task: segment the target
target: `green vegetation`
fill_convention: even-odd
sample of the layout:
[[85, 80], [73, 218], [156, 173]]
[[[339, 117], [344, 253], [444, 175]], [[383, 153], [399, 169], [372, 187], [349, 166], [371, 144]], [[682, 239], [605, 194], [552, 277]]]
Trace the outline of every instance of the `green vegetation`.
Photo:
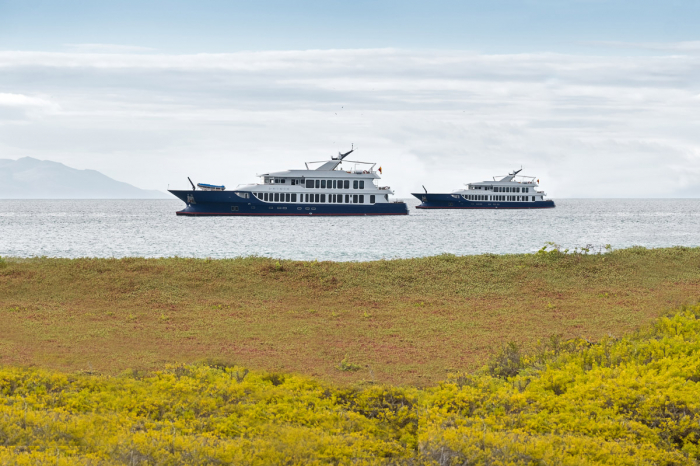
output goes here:
[[213, 357], [253, 369], [307, 375], [323, 381], [341, 384], [369, 383], [429, 386], [444, 380], [448, 371], [474, 370], [487, 362], [501, 346], [513, 341], [517, 348], [529, 348], [536, 340], [559, 334], [565, 339], [582, 337], [594, 342], [608, 335], [619, 336], [653, 320], [665, 311], [700, 297], [700, 248], [630, 249], [590, 255], [583, 249], [566, 254], [550, 247], [538, 253], [521, 255], [441, 256], [417, 259], [353, 263], [303, 262], [250, 258], [228, 260], [170, 259], [3, 259], [0, 264], [0, 364], [7, 366], [33, 366], [66, 372], [85, 371], [114, 376], [126, 370], [153, 371], [169, 364], [187, 364]]
[[698, 464], [700, 455], [700, 306], [693, 306], [621, 339], [607, 337], [595, 344], [580, 339], [564, 340], [553, 338], [525, 353], [510, 344], [489, 364], [475, 374], [452, 374], [445, 383], [426, 389], [372, 385], [362, 388], [344, 388], [299, 376], [250, 371], [220, 362], [171, 366], [149, 375], [133, 371], [116, 377], [90, 374], [69, 375], [38, 369], [3, 368], [0, 373], [0, 464], [164, 464], [404, 464], [408, 465], [519, 464], [554, 464], [675, 465]]

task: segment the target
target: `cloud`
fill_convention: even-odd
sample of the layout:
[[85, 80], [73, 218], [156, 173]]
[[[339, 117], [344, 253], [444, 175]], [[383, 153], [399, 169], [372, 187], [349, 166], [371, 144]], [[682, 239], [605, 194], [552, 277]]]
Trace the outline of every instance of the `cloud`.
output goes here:
[[35, 120], [43, 118], [50, 114], [54, 114], [60, 111], [60, 106], [45, 97], [32, 96], [16, 93], [0, 93], [0, 125], [11, 123], [26, 123], [30, 120]]
[[692, 41], [670, 42], [663, 43], [659, 42], [634, 42], [612, 41], [587, 41], [581, 43], [585, 45], [591, 45], [599, 47], [604, 47], [624, 49], [639, 49], [655, 51], [673, 51], [687, 53], [695, 53], [700, 52], [700, 41]]
[[0, 106], [21, 107], [54, 107], [54, 105], [48, 100], [42, 98], [29, 96], [21, 94], [5, 93], [0, 93]]
[[87, 43], [81, 44], [64, 44], [64, 46], [77, 52], [102, 53], [142, 53], [153, 52], [155, 49], [147, 47], [123, 45], [111, 44]]
[[553, 197], [653, 197], [700, 191], [695, 177], [682, 175], [679, 166], [700, 171], [700, 130], [697, 120], [700, 73], [700, 55], [659, 54], [654, 56], [588, 56], [548, 53], [493, 55], [448, 50], [346, 49], [194, 54], [0, 51], [3, 100], [24, 103], [22, 108], [54, 108], [53, 113], [22, 114], [23, 126], [0, 129], [0, 153], [56, 160], [78, 168], [92, 168], [144, 188], [162, 189], [191, 175], [199, 180], [232, 185], [252, 181], [256, 173], [303, 166], [303, 161], [320, 160], [355, 143], [358, 157], [376, 160], [385, 168], [385, 180], [404, 196], [423, 185], [446, 192], [470, 181], [485, 179], [523, 165], [527, 173], [539, 176]]

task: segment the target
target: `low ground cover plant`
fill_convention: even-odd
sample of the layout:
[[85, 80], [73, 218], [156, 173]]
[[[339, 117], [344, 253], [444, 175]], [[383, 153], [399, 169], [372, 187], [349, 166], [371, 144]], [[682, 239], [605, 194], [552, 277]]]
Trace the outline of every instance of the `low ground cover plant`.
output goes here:
[[399, 464], [461, 465], [466, 464], [543, 464], [576, 465], [586, 464], [673, 465], [697, 464], [700, 458], [700, 306], [692, 306], [658, 319], [649, 326], [620, 338], [606, 337], [595, 343], [585, 340], [552, 338], [524, 352], [518, 345], [506, 345], [499, 355], [477, 372], [452, 374], [441, 384], [425, 388], [370, 385], [362, 387], [340, 386], [297, 375], [251, 371], [230, 363], [209, 361], [194, 365], [173, 365], [152, 373], [133, 371], [116, 376], [59, 373], [40, 369], [8, 367], [0, 368], [0, 464]]

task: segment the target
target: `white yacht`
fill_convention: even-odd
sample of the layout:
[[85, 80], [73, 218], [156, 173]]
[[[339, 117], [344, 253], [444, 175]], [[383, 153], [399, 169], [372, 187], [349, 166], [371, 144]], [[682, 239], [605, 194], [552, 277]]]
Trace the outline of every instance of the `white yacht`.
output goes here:
[[450, 193], [428, 193], [424, 187], [425, 193], [411, 193], [422, 202], [415, 208], [422, 209], [517, 209], [550, 208], [556, 207], [554, 201], [546, 199], [546, 193], [538, 189], [540, 180], [535, 177], [518, 176], [522, 169], [515, 170], [504, 177], [494, 177], [492, 181], [475, 182], [467, 184], [465, 189], [456, 190]]
[[375, 171], [376, 163], [350, 161], [345, 158], [355, 150], [351, 150], [327, 161], [305, 163], [305, 169], [280, 171], [262, 174], [260, 183], [240, 186], [233, 190], [226, 190], [224, 186], [200, 183], [196, 186], [190, 181], [193, 190], [169, 190], [172, 194], [184, 201], [186, 205], [177, 215], [198, 216], [231, 215], [268, 215], [303, 216], [322, 215], [327, 216], [356, 215], [405, 215], [409, 213], [406, 203], [394, 201], [390, 198], [394, 193], [389, 187], [377, 185], [382, 171], [381, 166]]

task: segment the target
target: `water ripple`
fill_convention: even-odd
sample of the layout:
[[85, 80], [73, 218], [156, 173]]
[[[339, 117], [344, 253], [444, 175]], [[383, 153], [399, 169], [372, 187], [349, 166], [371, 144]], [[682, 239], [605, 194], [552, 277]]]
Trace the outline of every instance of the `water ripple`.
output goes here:
[[519, 253], [536, 251], [548, 240], [569, 248], [591, 244], [598, 246], [610, 244], [615, 248], [634, 246], [659, 247], [679, 245], [700, 246], [700, 200], [689, 199], [653, 200], [569, 200], [557, 200], [557, 208], [544, 210], [425, 211], [413, 209], [417, 202], [410, 199], [411, 213], [407, 217], [232, 217], [186, 218], [174, 216], [183, 203], [177, 200], [5, 200], [0, 205], [0, 255], [24, 257], [38, 256], [63, 257], [123, 257], [127, 256], [160, 257], [167, 256], [227, 258], [252, 255], [305, 260], [357, 261], [428, 256], [443, 253], [462, 255], [486, 253]]

